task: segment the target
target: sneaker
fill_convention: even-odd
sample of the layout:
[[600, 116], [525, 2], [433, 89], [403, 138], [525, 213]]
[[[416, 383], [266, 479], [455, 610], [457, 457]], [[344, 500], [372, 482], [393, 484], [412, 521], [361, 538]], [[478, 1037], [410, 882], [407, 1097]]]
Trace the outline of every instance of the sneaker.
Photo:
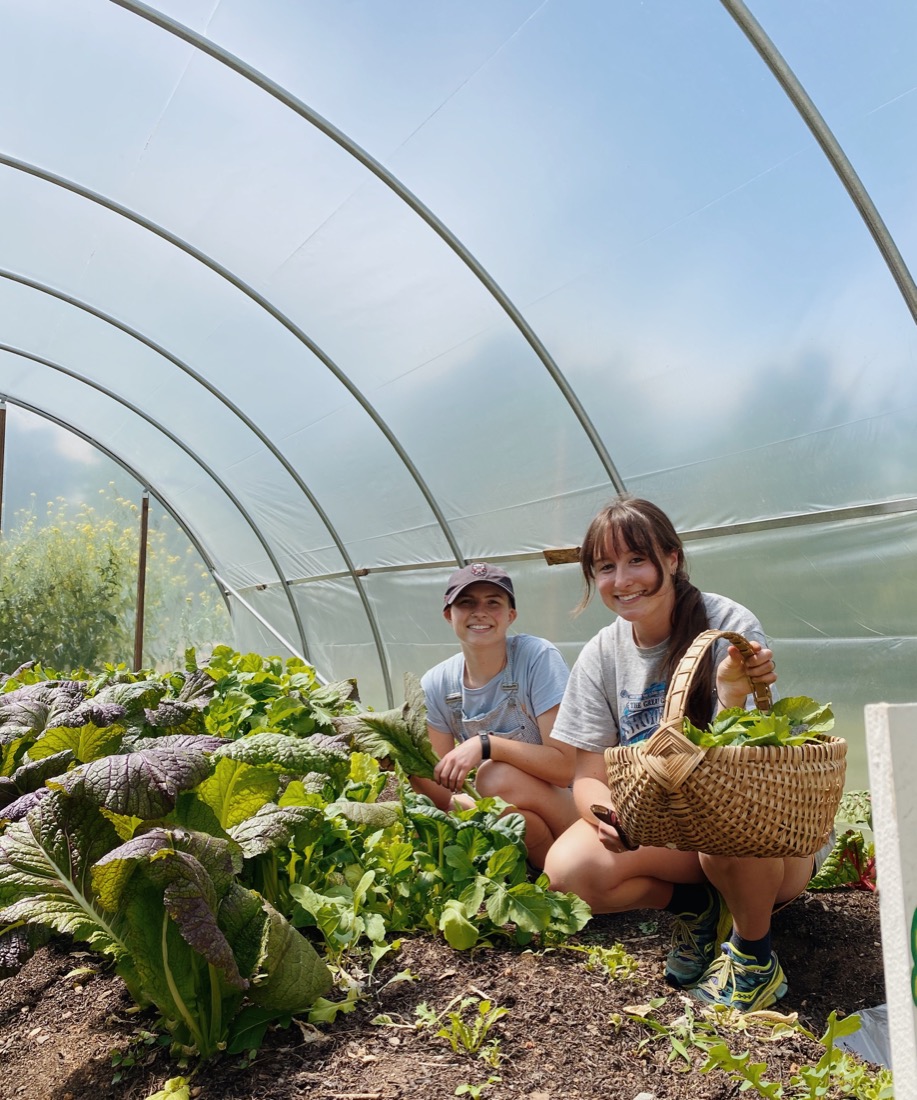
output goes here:
[[689, 988], [701, 978], [713, 962], [720, 944], [729, 934], [732, 922], [731, 915], [719, 893], [714, 890], [707, 908], [701, 915], [681, 914], [676, 916], [672, 936], [671, 948], [666, 960], [665, 981], [676, 988]]
[[722, 952], [707, 970], [702, 979], [691, 990], [692, 995], [707, 1003], [724, 1005], [743, 1012], [763, 1009], [773, 1004], [787, 992], [787, 985], [783, 971], [775, 954], [771, 953], [769, 962], [765, 965], [758, 964], [754, 958], [739, 951], [730, 940], [722, 945]]

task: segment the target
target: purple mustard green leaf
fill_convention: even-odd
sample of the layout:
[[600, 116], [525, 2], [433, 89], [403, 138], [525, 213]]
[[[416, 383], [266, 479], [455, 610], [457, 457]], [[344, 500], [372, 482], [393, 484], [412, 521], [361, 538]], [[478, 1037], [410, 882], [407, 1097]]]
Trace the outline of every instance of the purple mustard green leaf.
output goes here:
[[180, 701], [191, 704], [202, 710], [206, 707], [216, 690], [216, 681], [205, 671], [198, 668], [189, 672], [185, 677], [184, 683], [177, 696]]
[[278, 733], [260, 733], [246, 736], [226, 745], [215, 752], [214, 757], [226, 757], [254, 765], [272, 765], [285, 774], [294, 775], [304, 775], [309, 772], [320, 772], [327, 774], [344, 765], [349, 766], [350, 752], [344, 746], [317, 743], [315, 738], [297, 738]]
[[39, 733], [44, 730], [52, 708], [50, 702], [30, 697], [27, 688], [21, 688], [0, 700], [0, 743], [7, 744], [26, 735]]
[[333, 751], [343, 750], [348, 753], [351, 751], [350, 742], [347, 736], [342, 733], [338, 732], [333, 734], [316, 733], [310, 736], [309, 741], [314, 745], [321, 748], [327, 748]]
[[201, 965], [205, 962], [183, 937], [180, 929], [164, 908], [162, 887], [152, 882], [145, 871], [154, 864], [146, 864], [132, 876], [122, 899], [120, 914], [125, 930], [126, 953], [117, 960], [117, 971], [139, 1006], [155, 1005], [163, 1024], [174, 1042], [206, 1058], [216, 1053], [225, 1039], [229, 1024], [241, 1006], [244, 990], [229, 984], [220, 967]]
[[101, 905], [107, 910], [117, 913], [131, 892], [133, 880], [139, 873], [157, 889], [166, 912], [190, 947], [222, 971], [225, 979], [233, 987], [243, 989], [246, 983], [240, 974], [229, 944], [217, 924], [216, 914], [220, 900], [233, 886], [237, 869], [232, 844], [219, 839], [183, 830], [169, 830], [157, 828], [124, 843], [98, 860], [92, 870], [92, 881]]
[[206, 734], [206, 727], [201, 709], [190, 703], [174, 699], [163, 699], [155, 709], [145, 708], [144, 713], [145, 721], [150, 727], [167, 729], [185, 734]]
[[274, 803], [268, 803], [261, 806], [254, 815], [229, 828], [228, 832], [240, 846], [245, 857], [251, 858], [282, 847], [287, 847], [300, 830], [313, 826], [320, 831], [325, 814], [321, 808], [290, 805], [282, 807]]
[[[0, 840], [0, 923], [7, 924], [23, 921], [47, 925], [58, 931], [89, 942], [103, 950], [116, 949], [120, 942], [115, 926], [99, 905], [92, 883], [92, 865], [118, 844], [117, 833], [86, 798], [55, 791], [44, 796], [25, 818], [9, 824]], [[30, 797], [36, 797], [42, 792], [34, 792]]]
[[122, 755], [113, 755], [82, 765], [52, 782], [66, 791], [84, 790], [88, 798], [116, 813], [149, 820], [162, 817], [172, 809], [179, 793], [195, 786], [210, 773], [211, 766], [207, 755], [198, 751], [158, 748]]
[[26, 793], [7, 805], [0, 814], [0, 823], [7, 823], [21, 820], [40, 802], [52, 792], [45, 786], [35, 791]]
[[9, 804], [16, 800], [20, 795], [21, 791], [11, 777], [4, 776], [0, 776], [0, 808]]
[[15, 793], [13, 797], [36, 790], [45, 785], [47, 780], [65, 772], [75, 759], [72, 751], [64, 750], [36, 761], [28, 761], [17, 768], [9, 778], [0, 778], [0, 805], [4, 804], [9, 784]]
[[94, 700], [98, 703], [113, 703], [124, 707], [127, 715], [142, 715], [147, 708], [155, 708], [166, 693], [168, 688], [162, 681], [152, 680], [141, 680], [132, 682], [120, 682], [108, 684], [96, 693]]
[[60, 716], [71, 713], [85, 701], [85, 684], [81, 682], [52, 680], [28, 684], [0, 696], [0, 743], [5, 743], [28, 734], [38, 734], [46, 728], [60, 723]]
[[265, 901], [263, 905], [268, 918], [263, 932], [261, 958], [258, 975], [253, 978], [247, 996], [254, 1004], [280, 1012], [298, 1013], [306, 1010], [332, 986], [332, 976], [327, 966], [306, 938]]
[[217, 916], [218, 924], [231, 944], [241, 974], [249, 979], [254, 975], [261, 960], [263, 933], [267, 918], [262, 898], [259, 894], [235, 881], [220, 902]]
[[0, 931], [0, 979], [16, 974], [40, 946], [46, 943], [50, 938], [51, 930], [45, 926], [28, 924], [16, 924]]
[[126, 735], [122, 744], [125, 749], [132, 752], [165, 749], [206, 753], [211, 753], [222, 746], [232, 743], [226, 739], [209, 734], [166, 733], [156, 736], [149, 736], [149, 729], [144, 727], [141, 735], [129, 739]]
[[188, 853], [174, 851], [149, 866], [150, 877], [161, 882], [167, 875], [169, 880], [163, 887], [163, 903], [186, 943], [212, 965], [222, 971], [225, 980], [235, 988], [246, 989], [249, 983], [240, 973], [231, 946], [217, 924], [216, 911], [218, 902], [214, 885], [205, 868]]
[[171, 852], [186, 854], [205, 869], [216, 898], [221, 898], [230, 888], [241, 868], [242, 862], [241, 851], [235, 842], [186, 829], [154, 827], [109, 850], [96, 861], [91, 874], [93, 886], [101, 905], [107, 910], [115, 912], [121, 903], [130, 878], [141, 867], [146, 867], [149, 879], [162, 889], [171, 881], [172, 873], [159, 867], [162, 859]]
[[120, 721], [126, 714], [126, 708], [120, 704], [109, 702], [101, 702], [92, 699], [82, 702], [73, 709], [65, 712], [55, 712], [49, 720], [48, 725], [79, 727], [91, 723], [100, 728], [108, 727]]

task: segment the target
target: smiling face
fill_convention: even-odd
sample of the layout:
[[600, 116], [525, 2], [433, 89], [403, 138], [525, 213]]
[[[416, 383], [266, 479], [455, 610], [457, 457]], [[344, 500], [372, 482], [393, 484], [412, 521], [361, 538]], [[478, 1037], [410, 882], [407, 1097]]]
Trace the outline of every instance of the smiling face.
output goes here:
[[508, 593], [498, 585], [488, 582], [479, 582], [467, 586], [443, 613], [463, 645], [484, 646], [505, 643], [507, 631], [516, 618], [516, 611], [511, 607]]
[[632, 624], [634, 641], [640, 647], [647, 648], [659, 644], [671, 634], [672, 613], [675, 605], [675, 591], [673, 577], [677, 569], [679, 556], [677, 551], [659, 555], [659, 566], [647, 552], [637, 550], [613, 539], [610, 533], [602, 550], [593, 563], [593, 579], [601, 599], [611, 611]]

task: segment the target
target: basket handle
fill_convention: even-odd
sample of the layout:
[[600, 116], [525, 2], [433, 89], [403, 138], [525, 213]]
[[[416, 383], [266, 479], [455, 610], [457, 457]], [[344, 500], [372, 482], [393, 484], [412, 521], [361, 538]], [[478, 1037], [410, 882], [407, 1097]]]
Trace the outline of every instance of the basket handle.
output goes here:
[[[662, 725], [678, 718], [679, 723], [684, 716], [688, 697], [703, 656], [718, 638], [725, 638], [738, 648], [745, 658], [752, 656], [755, 652], [745, 637], [735, 632], [710, 629], [699, 634], [683, 655], [670, 683], [665, 700]], [[770, 690], [766, 683], [750, 682], [758, 710], [769, 712], [772, 705]]]
[[[749, 642], [739, 633], [711, 629], [699, 634], [682, 657], [669, 685], [665, 700], [662, 719], [658, 728], [643, 746], [641, 758], [644, 769], [666, 790], [673, 792], [679, 789], [704, 758], [706, 750], [690, 741], [682, 732], [686, 704], [703, 655], [719, 638], [725, 638], [738, 648], [744, 657], [752, 656], [754, 652]], [[752, 682], [753, 693], [759, 710], [769, 712], [772, 702], [769, 686], [762, 683]]]

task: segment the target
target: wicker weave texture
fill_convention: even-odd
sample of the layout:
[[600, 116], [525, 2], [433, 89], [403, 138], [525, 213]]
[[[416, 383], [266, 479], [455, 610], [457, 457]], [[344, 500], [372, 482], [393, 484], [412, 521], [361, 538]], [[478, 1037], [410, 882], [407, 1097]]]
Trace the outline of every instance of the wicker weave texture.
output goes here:
[[[723, 746], [701, 749], [682, 734], [685, 704], [702, 656], [718, 638], [726, 638], [746, 654], [752, 651], [745, 638], [731, 632], [709, 630], [700, 635], [684, 655], [669, 686], [660, 727], [644, 744], [606, 749], [605, 762], [611, 801], [629, 837], [641, 845], [662, 846], [721, 855], [771, 857], [812, 855], [829, 837], [844, 786], [847, 744], [843, 739], [833, 737], [799, 746]], [[770, 710], [770, 693], [765, 685], [754, 685], [758, 709]]]

